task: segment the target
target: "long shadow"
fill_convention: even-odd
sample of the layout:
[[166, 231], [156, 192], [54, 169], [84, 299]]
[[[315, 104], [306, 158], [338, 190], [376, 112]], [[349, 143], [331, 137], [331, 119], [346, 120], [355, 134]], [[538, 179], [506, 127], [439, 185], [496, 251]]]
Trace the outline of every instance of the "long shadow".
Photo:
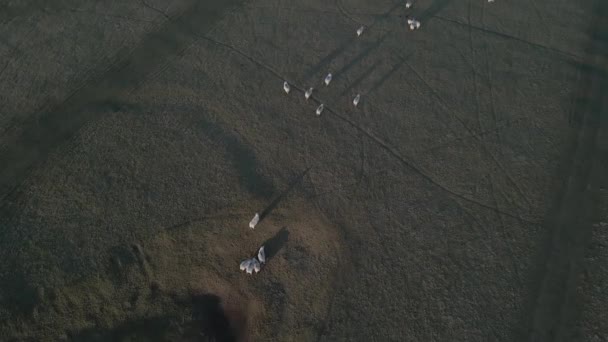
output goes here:
[[353, 89], [358, 87], [361, 83], [364, 80], [375, 70], [380, 63], [379, 61], [376, 61], [372, 66], [367, 69], [356, 79], [351, 83], [341, 92], [340, 96], [343, 96], [347, 94]]
[[348, 47], [358, 39], [354, 36], [349, 39], [341, 44], [340, 46], [335, 49], [322, 59], [318, 63], [305, 73], [306, 80], [308, 80], [319, 73], [322, 69], [326, 69], [328, 64], [330, 63]]
[[297, 185], [302, 181], [304, 177], [309, 171], [311, 167], [308, 167], [304, 172], [294, 179], [285, 190], [274, 199], [260, 214], [260, 222], [277, 207], [277, 206], [295, 187]]
[[448, 5], [450, 4], [452, 0], [435, 0], [430, 6], [419, 14], [418, 13], [417, 19], [423, 22], [439, 13], [442, 10]]
[[[308, 80], [312, 77], [318, 74], [319, 71], [327, 68], [327, 65], [331, 63], [334, 59], [344, 51], [354, 42], [359, 38], [353, 33], [353, 36], [336, 48], [309, 70], [305, 74], [306, 79]], [[375, 19], [373, 23], [366, 29], [369, 30], [378, 24], [390, 17], [391, 14], [396, 10], [402, 7], [404, 1], [399, 1], [385, 13]]]
[[391, 32], [386, 32], [377, 40], [370, 46], [361, 52], [356, 56], [348, 63], [334, 73], [336, 77], [338, 77], [349, 70], [356, 64], [368, 56], [384, 42]]
[[286, 227], [282, 227], [274, 236], [267, 240], [263, 243], [266, 259], [268, 260], [274, 257], [284, 246], [287, 242], [289, 238], [289, 232]]
[[407, 58], [401, 58], [400, 56], [400, 61], [396, 64], [386, 73], [377, 81], [371, 86], [368, 92], [369, 95], [381, 87], [394, 73], [400, 69], [407, 60]]

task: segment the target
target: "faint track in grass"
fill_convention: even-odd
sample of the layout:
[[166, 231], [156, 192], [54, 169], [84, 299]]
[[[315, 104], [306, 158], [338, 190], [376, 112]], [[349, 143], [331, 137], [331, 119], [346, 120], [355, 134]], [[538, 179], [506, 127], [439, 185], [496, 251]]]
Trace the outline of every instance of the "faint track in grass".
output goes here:
[[[495, 129], [488, 129], [480, 131], [475, 133], [475, 135], [467, 134], [454, 138], [450, 139], [446, 141], [430, 147], [421, 151], [424, 153], [427, 153], [452, 145], [453, 143], [477, 137], [481, 138], [486, 135], [493, 134]], [[501, 127], [503, 128], [508, 126], [513, 123], [525, 120], [527, 118], [519, 117], [512, 120], [507, 121], [503, 121], [504, 123]]]
[[544, 27], [549, 38], [549, 44], [553, 43], [552, 42], [552, 38], [551, 31], [548, 24], [546, 23], [545, 19], [537, 5], [536, 0], [529, 0], [529, 2], [532, 6], [536, 15], [539, 19], [543, 27]]
[[344, 0], [336, 0], [335, 2], [336, 6], [341, 14], [348, 19], [353, 22], [359, 25], [362, 25], [362, 22], [353, 17], [349, 12], [345, 10], [342, 4], [342, 1]]
[[[484, 127], [481, 118], [481, 107], [479, 99], [479, 87], [477, 78], [479, 73], [475, 67], [476, 61], [476, 51], [474, 47], [471, 24], [472, 5], [471, 0], [468, 0], [468, 6], [467, 19], [469, 24], [468, 28], [469, 44], [472, 62], [470, 65], [472, 69], [474, 88], [474, 95], [476, 106], [476, 114], [479, 131], [483, 131]], [[497, 199], [495, 182], [493, 172], [488, 172], [487, 176], [490, 183], [490, 193], [493, 200], [493, 204], [495, 207], [500, 209], [500, 205]], [[515, 262], [515, 257], [513, 252], [509, 245], [511, 241], [502, 242], [508, 252], [518, 283], [521, 284], [521, 278]], [[497, 214], [500, 224], [502, 235], [506, 237], [505, 223], [501, 214]], [[484, 141], [480, 135], [476, 139], [484, 150], [489, 153], [485, 147]], [[497, 128], [496, 124], [495, 127], [491, 132], [495, 132]], [[482, 156], [480, 152], [480, 157]]]
[[[478, 79], [480, 72], [475, 66], [477, 63], [476, 53], [477, 51], [474, 46], [471, 24], [472, 4], [471, 0], [469, 0], [468, 5], [467, 18], [468, 26], [469, 48], [471, 56], [471, 63], [467, 63], [471, 68], [473, 78], [474, 90], [474, 95], [476, 107], [476, 116], [479, 133], [485, 129], [481, 117], [480, 89]], [[486, 146], [486, 142], [481, 135], [475, 135], [480, 148], [484, 150], [488, 154], [492, 156], [494, 163], [498, 165], [503, 170], [506, 177], [511, 180], [510, 176], [506, 171], [506, 169], [502, 168], [496, 159]], [[499, 203], [496, 196], [495, 182], [495, 178], [492, 172], [488, 172], [487, 176], [490, 183], [490, 193], [493, 199], [495, 207], [499, 207]], [[497, 135], [498, 127], [494, 121], [494, 128], [490, 131]], [[499, 218], [502, 224], [503, 232], [505, 231], [504, 227], [504, 223], [501, 216], [499, 214]], [[463, 58], [464, 60], [464, 56], [461, 51], [457, 48]], [[480, 154], [480, 158], [482, 158], [484, 154]], [[518, 187], [516, 183], [512, 181], [513, 184]], [[487, 63], [487, 52], [486, 54], [486, 65]], [[469, 132], [473, 132], [472, 128]], [[493, 111], [493, 107], [491, 103], [492, 109]], [[470, 136], [474, 136], [471, 133]]]
[[407, 59], [409, 59], [411, 55], [409, 55], [404, 58], [405, 57], [398, 56], [399, 60], [396, 64], [394, 64], [392, 68], [386, 73], [377, 81], [370, 86], [369, 90], [367, 90], [366, 94], [368, 95], [374, 92], [382, 87], [386, 81], [398, 71], [400, 70], [405, 63]]
[[[493, 161], [505, 176], [509, 179], [511, 183], [515, 184], [516, 189], [520, 189], [516, 182], [512, 178], [505, 168], [496, 158], [489, 150], [485, 144], [481, 140], [478, 134], [470, 128], [458, 114], [451, 114], [451, 116], [457, 120], [465, 129], [469, 134], [472, 137], [480, 143], [480, 147], [484, 149], [487, 154], [491, 157]], [[434, 97], [438, 99], [438, 103], [442, 106], [444, 111], [447, 113], [452, 113], [453, 111], [448, 107], [443, 99], [439, 94], [407, 61], [405, 63], [409, 68], [417, 77], [420, 80], [424, 83], [426, 87], [430, 90]], [[526, 197], [522, 197], [527, 201], [528, 201]]]
[[[488, 210], [500, 213], [506, 216], [532, 224], [537, 224], [537, 223], [516, 214], [500, 210], [487, 204], [481, 202], [467, 197], [452, 190], [440, 183], [409, 161], [393, 148], [376, 135], [363, 128], [353, 121], [335, 111], [325, 104], [325, 110], [341, 120], [347, 123], [361, 132], [369, 139], [387, 151], [391, 155], [403, 164], [421, 176], [432, 184], [455, 197], [468, 202], [473, 203]], [[286, 80], [291, 84], [292, 88], [304, 93], [304, 88], [292, 82], [278, 72], [271, 66], [259, 61], [253, 57], [237, 48], [229, 44], [221, 42], [205, 36], [198, 36], [202, 39], [227, 48], [242, 56], [257, 65], [269, 71], [279, 79]], [[310, 98], [319, 104], [324, 103], [314, 95]], [[421, 76], [416, 71], [412, 69], [419, 77]], [[473, 136], [475, 132], [470, 132]]]
[[357, 88], [366, 78], [370, 76], [373, 71], [377, 68], [380, 63], [379, 61], [376, 61], [372, 66], [367, 69], [358, 77], [352, 82], [341, 92], [340, 96], [344, 96], [353, 89]]
[[[583, 57], [570, 52], [560, 50], [555, 48], [514, 36], [510, 34], [488, 29], [473, 25], [471, 25], [471, 29], [508, 40], [511, 40], [557, 55], [570, 61], [581, 61]], [[468, 24], [458, 20], [445, 17], [437, 13], [429, 16], [427, 19], [436, 19], [446, 23], [449, 23], [465, 27], [469, 26]], [[390, 16], [390, 14], [382, 14], [374, 16], [379, 17]], [[368, 13], [360, 13], [367, 15], [373, 15]]]
[[441, 189], [447, 193], [461, 200], [475, 204], [481, 207], [527, 223], [533, 224], [537, 224], [537, 223], [524, 218], [516, 214], [504, 211], [463, 195], [452, 190], [437, 181], [431, 176], [422, 170], [404, 157], [392, 147], [390, 146], [374, 134], [368, 131], [349, 119], [339, 114], [327, 106], [326, 105], [326, 110], [338, 118], [354, 127], [364, 133], [367, 137], [385, 150], [402, 164], [416, 173], [433, 185]]
[[145, 0], [141, 0], [142, 5], [147, 8], [150, 9], [163, 17], [168, 20], [171, 20], [171, 17], [167, 14], [161, 10], [155, 7], [148, 4]]
[[527, 40], [504, 33], [480, 27], [474, 25], [470, 25], [454, 19], [450, 19], [439, 15], [435, 15], [431, 17], [445, 22], [454, 24], [465, 27], [469, 27], [475, 30], [498, 37], [508, 40], [510, 40], [524, 44], [538, 49], [558, 55], [568, 60], [576, 61], [580, 61], [584, 58], [578, 55], [568, 52], [564, 51]]
[[447, 6], [453, 1], [451, 0], [433, 0], [430, 6], [423, 11], [418, 15], [418, 19], [423, 22], [428, 20], [430, 18], [435, 16], [439, 13]]
[[[494, 131], [498, 146], [498, 153], [504, 157], [503, 142], [501, 132], [501, 126], [498, 125], [498, 119], [494, 95], [492, 72], [488, 50], [489, 41], [488, 43], [487, 38], [484, 36], [485, 45], [483, 48], [487, 79], [489, 100], [490, 107], [493, 120]], [[504, 174], [507, 178], [518, 194], [520, 199], [524, 201], [527, 208], [531, 208], [532, 205], [526, 193], [514, 179], [510, 172], [507, 171], [505, 167], [501, 165], [502, 169], [506, 172]], [[481, 4], [481, 12], [480, 19], [482, 27], [485, 28], [485, 11], [486, 3]], [[496, 157], [492, 155], [492, 157], [497, 165], [501, 164]], [[517, 269], [515, 269], [516, 272], [521, 284], [521, 278]], [[511, 199], [512, 205], [518, 206], [517, 202]], [[511, 248], [507, 246], [512, 256], [514, 256]], [[501, 216], [500, 219], [504, 228], [504, 221]], [[495, 202], [498, 207], [498, 201], [497, 201], [494, 193]], [[490, 177], [494, 177], [491, 173]]]
[[118, 19], [135, 22], [153, 23], [156, 21], [133, 17], [121, 16], [116, 14], [108, 13], [104, 13], [91, 10], [84, 10], [73, 8], [62, 8], [61, 11], [64, 11], [76, 13], [81, 13], [90, 15], [95, 16], [111, 18]]
[[[523, 282], [520, 273], [517, 260], [512, 248], [511, 249], [511, 244], [513, 241], [510, 236], [507, 232], [505, 221], [501, 214], [497, 214], [500, 224], [501, 233], [503, 237], [502, 244], [507, 252], [509, 256], [509, 260], [511, 264], [512, 269], [514, 273], [514, 277], [520, 287], [523, 288]], [[491, 173], [487, 175], [490, 179], [490, 185], [491, 191], [490, 191], [494, 204], [497, 208], [501, 208], [496, 195], [497, 190]]]

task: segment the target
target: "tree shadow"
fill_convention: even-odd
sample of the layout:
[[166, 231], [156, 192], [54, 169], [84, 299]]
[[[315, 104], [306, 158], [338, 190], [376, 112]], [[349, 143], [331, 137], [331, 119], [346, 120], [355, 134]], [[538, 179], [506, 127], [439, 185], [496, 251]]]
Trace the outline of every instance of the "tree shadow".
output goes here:
[[[12, 315], [24, 317], [30, 315], [35, 307], [40, 303], [41, 298], [38, 298], [36, 289], [31, 285], [27, 276], [21, 272], [13, 272], [3, 285], [2, 289], [4, 296], [0, 297], [0, 303], [2, 307], [9, 310]], [[16, 262], [10, 262], [15, 265], [13, 269], [18, 269]]]
[[193, 336], [199, 335], [206, 338], [211, 341], [224, 342], [230, 342], [237, 341], [237, 332], [224, 310], [220, 297], [209, 294], [205, 294], [192, 297], [192, 307], [193, 319], [190, 325], [194, 330], [189, 334]]
[[164, 341], [168, 341], [170, 337], [168, 335], [175, 317], [169, 316], [159, 316], [157, 317], [128, 321], [112, 329], [94, 328], [85, 329], [75, 334], [68, 334], [71, 341], [78, 342], [126, 341], [127, 340], [150, 341], [159, 342]]
[[176, 315], [163, 315], [149, 318], [130, 320], [112, 328], [101, 328], [95, 327], [68, 334], [71, 341], [84, 341], [88, 342], [105, 341], [196, 341], [237, 342], [244, 331], [245, 315], [227, 314], [225, 310], [220, 297], [210, 294], [188, 296], [186, 300], [177, 300], [176, 303], [191, 308], [192, 318], [184, 323], [183, 317]]
[[274, 236], [267, 240], [263, 244], [265, 251], [266, 259], [268, 260], [274, 257], [283, 247], [287, 242], [289, 238], [289, 232], [286, 227], [282, 227]]

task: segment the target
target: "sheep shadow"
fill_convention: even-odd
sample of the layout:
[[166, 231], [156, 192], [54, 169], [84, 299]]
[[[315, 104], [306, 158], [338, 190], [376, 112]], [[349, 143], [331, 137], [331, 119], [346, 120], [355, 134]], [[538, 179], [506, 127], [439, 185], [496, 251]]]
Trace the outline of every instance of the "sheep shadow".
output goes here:
[[178, 315], [164, 315], [125, 321], [117, 326], [110, 328], [103, 328], [95, 327], [67, 334], [70, 341], [100, 341], [156, 341], [160, 342], [171, 341], [193, 341], [235, 342], [243, 339], [244, 319], [238, 319], [242, 315], [226, 311], [220, 297], [212, 294], [191, 295], [182, 300], [176, 300], [177, 304], [186, 307], [191, 307], [192, 318], [184, 322], [183, 317]]
[[286, 227], [283, 227], [272, 237], [265, 241], [263, 244], [265, 252], [266, 258], [268, 260], [272, 258], [278, 254], [278, 253], [284, 246], [287, 242], [289, 238], [289, 232]]
[[276, 197], [260, 214], [260, 218], [259, 222], [263, 221], [265, 217], [267, 217], [278, 205], [295, 187], [297, 185], [302, 181], [305, 175], [310, 171], [310, 167], [305, 170], [292, 181], [285, 190]]

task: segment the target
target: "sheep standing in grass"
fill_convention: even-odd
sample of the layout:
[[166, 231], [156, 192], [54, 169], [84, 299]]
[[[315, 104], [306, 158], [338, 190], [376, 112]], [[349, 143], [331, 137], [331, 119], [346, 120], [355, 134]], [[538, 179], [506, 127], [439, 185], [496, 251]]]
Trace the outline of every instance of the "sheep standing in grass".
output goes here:
[[363, 26], [359, 27], [357, 31], [356, 30], [357, 36], [361, 36], [365, 29], [365, 28], [366, 27]]
[[316, 111], [316, 115], [319, 116], [320, 116], [324, 109], [324, 106], [325, 105], [321, 104], [317, 107]]
[[313, 88], [311, 87], [305, 92], [304, 96], [305, 94], [305, 99], [308, 100], [312, 94], [313, 90]]

